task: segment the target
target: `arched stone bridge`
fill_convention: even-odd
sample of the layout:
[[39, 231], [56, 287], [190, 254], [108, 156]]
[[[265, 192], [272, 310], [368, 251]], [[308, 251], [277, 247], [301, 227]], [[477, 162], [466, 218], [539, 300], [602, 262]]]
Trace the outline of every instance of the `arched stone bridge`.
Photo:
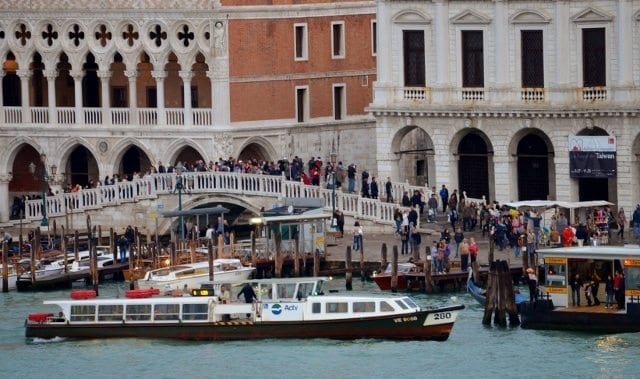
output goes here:
[[[172, 220], [157, 216], [161, 211], [178, 210], [177, 174], [154, 174], [144, 178], [70, 193], [65, 193], [46, 197], [47, 214], [50, 226], [55, 218], [57, 225], [67, 225], [68, 229], [86, 229], [86, 215], [91, 215], [92, 225], [100, 225], [104, 228], [112, 227], [116, 230], [131, 225], [146, 228], [149, 233], [156, 230], [156, 217], [158, 232], [162, 234], [169, 230]], [[331, 212], [333, 191], [322, 187], [306, 185], [296, 181], [291, 181], [282, 176], [247, 174], [228, 172], [190, 172], [182, 174], [184, 188], [181, 196], [183, 210], [205, 205], [223, 203], [236, 205], [255, 215], [260, 213], [261, 208], [269, 209], [276, 203], [286, 198], [312, 198], [321, 199], [326, 212]], [[404, 191], [424, 190], [429, 195], [429, 189], [425, 187], [411, 186], [405, 183], [393, 183], [393, 192], [395, 203], [389, 203], [374, 199], [363, 198], [358, 195], [336, 191], [336, 208], [342, 210], [346, 216], [369, 221], [373, 224], [393, 225], [393, 213]], [[25, 205], [25, 221], [34, 227], [39, 225], [42, 215], [42, 200], [28, 200]], [[379, 183], [380, 188], [384, 189], [384, 183]]]

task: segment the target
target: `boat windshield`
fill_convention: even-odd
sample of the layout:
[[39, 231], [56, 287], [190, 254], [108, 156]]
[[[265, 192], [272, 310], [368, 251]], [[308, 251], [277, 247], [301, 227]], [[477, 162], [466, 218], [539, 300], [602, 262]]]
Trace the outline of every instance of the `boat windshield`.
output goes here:
[[[416, 268], [415, 264], [411, 263], [398, 263], [397, 268], [397, 272], [400, 273], [407, 273], [416, 272]], [[393, 265], [390, 262], [385, 269], [385, 273], [391, 274]]]

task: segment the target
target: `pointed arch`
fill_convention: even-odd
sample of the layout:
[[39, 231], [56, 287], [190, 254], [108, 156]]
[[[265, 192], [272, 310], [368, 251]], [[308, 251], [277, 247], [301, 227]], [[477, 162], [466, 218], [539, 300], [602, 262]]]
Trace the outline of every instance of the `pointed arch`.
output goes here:
[[[276, 151], [271, 144], [266, 138], [262, 137], [250, 137], [240, 144], [236, 155], [239, 159], [243, 157], [243, 154], [247, 155], [247, 150], [251, 145], [255, 145], [257, 149], [260, 153], [265, 154], [265, 160], [271, 161], [275, 161], [279, 159], [278, 155]], [[245, 159], [250, 159], [255, 157], [246, 156]]]

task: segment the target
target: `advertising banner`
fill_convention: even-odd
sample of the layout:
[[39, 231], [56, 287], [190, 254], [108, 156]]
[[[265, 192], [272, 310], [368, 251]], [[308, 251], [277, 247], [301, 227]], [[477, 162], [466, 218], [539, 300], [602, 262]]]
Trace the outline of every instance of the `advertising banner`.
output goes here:
[[575, 178], [608, 178], [616, 176], [616, 138], [613, 136], [569, 136], [570, 177]]

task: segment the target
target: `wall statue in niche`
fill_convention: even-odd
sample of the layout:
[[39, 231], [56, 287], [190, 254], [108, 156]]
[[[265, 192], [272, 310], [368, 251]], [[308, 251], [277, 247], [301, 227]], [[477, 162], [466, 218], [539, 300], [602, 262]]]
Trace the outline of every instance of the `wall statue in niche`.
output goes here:
[[226, 56], [226, 29], [224, 23], [221, 21], [216, 21], [213, 26], [213, 41], [214, 57], [221, 57]]

